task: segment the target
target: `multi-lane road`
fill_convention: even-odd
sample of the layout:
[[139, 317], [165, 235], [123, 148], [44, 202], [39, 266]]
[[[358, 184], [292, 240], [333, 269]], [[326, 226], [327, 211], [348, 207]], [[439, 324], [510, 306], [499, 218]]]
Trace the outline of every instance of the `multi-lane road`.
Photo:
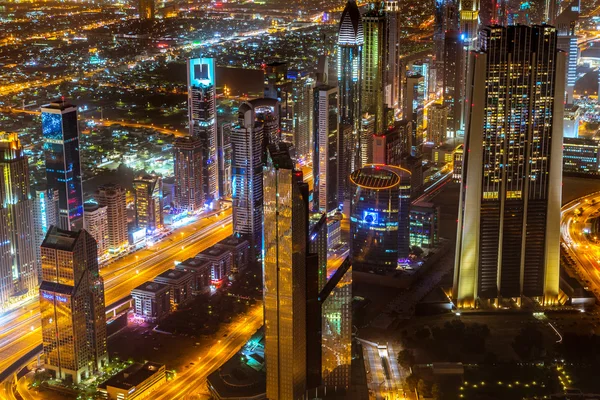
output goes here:
[[[132, 289], [168, 269], [173, 267], [175, 261], [182, 261], [213, 245], [231, 234], [231, 208], [216, 215], [202, 219], [185, 227], [178, 229], [168, 238], [150, 248], [125, 257], [109, 265], [100, 271], [105, 281], [105, 303], [109, 305], [129, 295]], [[0, 318], [0, 372], [4, 370], [21, 357], [29, 352], [41, 343], [41, 333], [38, 302], [35, 298], [28, 304]]]
[[563, 206], [561, 216], [561, 234], [562, 250], [568, 254], [575, 263], [576, 273], [583, 282], [582, 283], [595, 293], [596, 297], [600, 297], [600, 236], [595, 236], [591, 227], [591, 223], [594, 218], [600, 216], [600, 192], [596, 192], [575, 200]]

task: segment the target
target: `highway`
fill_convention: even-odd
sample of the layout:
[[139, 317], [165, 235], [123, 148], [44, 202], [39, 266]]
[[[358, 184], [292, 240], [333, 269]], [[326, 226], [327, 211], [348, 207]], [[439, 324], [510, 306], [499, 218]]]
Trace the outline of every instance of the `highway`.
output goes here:
[[[176, 230], [171, 236], [149, 249], [142, 250], [127, 256], [107, 266], [100, 271], [105, 280], [105, 304], [110, 304], [130, 294], [131, 290], [166, 270], [174, 267], [174, 261], [182, 261], [209, 247], [228, 236], [232, 233], [231, 220], [231, 208], [217, 215], [202, 219], [194, 223]], [[39, 302], [35, 299], [28, 304], [0, 318], [0, 371], [4, 370], [15, 361], [41, 343], [41, 330], [39, 316]]]
[[590, 228], [589, 223], [592, 218], [600, 216], [600, 192], [596, 192], [577, 199], [563, 206], [561, 213], [561, 243], [563, 254], [565, 251], [575, 263], [575, 272], [584, 286], [588, 286], [595, 294], [597, 298], [600, 298], [600, 243], [592, 233], [588, 233]]

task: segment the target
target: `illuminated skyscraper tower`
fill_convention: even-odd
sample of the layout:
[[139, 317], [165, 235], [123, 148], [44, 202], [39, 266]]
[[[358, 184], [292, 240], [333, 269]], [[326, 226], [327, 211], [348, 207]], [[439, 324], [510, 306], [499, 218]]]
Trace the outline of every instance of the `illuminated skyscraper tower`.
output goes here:
[[140, 19], [154, 19], [155, 17], [155, 0], [138, 0], [138, 14]]
[[79, 146], [79, 132], [76, 106], [63, 102], [54, 102], [41, 107], [42, 129], [44, 141], [46, 176], [48, 188], [57, 189], [59, 196], [59, 219], [58, 223], [61, 229], [72, 230], [82, 229], [84, 225], [83, 220], [83, 198]]
[[59, 212], [58, 203], [58, 191], [55, 189], [50, 189], [45, 185], [37, 185], [32, 188], [33, 208], [33, 212], [35, 236], [35, 242], [34, 244], [36, 252], [37, 268], [38, 281], [41, 280], [41, 256], [40, 247], [50, 226], [58, 224], [58, 216]]
[[162, 180], [159, 176], [146, 174], [134, 180], [133, 184], [135, 199], [135, 208], [136, 226], [139, 228], [145, 228], [147, 233], [151, 235], [155, 231], [163, 227], [163, 203]]
[[11, 299], [17, 300], [25, 296], [35, 295], [38, 283], [33, 218], [33, 204], [30, 194], [28, 161], [23, 152], [23, 148], [16, 134], [10, 134], [0, 138], [0, 222], [0, 266], [0, 308], [6, 307]]
[[219, 199], [217, 152], [217, 125], [216, 102], [215, 71], [214, 58], [196, 58], [187, 60], [188, 80], [188, 96], [189, 130], [191, 136], [197, 137], [201, 140], [202, 156], [202, 180], [204, 201], [209, 202]]
[[46, 369], [57, 378], [78, 383], [105, 366], [108, 360], [103, 279], [99, 276], [96, 243], [92, 236], [84, 230], [75, 232], [62, 230], [53, 226], [49, 231], [41, 247], [42, 259], [42, 281], [39, 291], [43, 346]]
[[[350, 126], [351, 134], [348, 138], [351, 143], [345, 143], [344, 152], [340, 154], [340, 161], [344, 163], [343, 169], [348, 174], [360, 166], [360, 142], [359, 135], [361, 124], [361, 96], [362, 50], [364, 41], [363, 26], [359, 9], [354, 0], [349, 0], [342, 14], [339, 25], [337, 57], [338, 71], [338, 85], [340, 97], [340, 122], [346, 126]], [[344, 193], [345, 197], [350, 193]], [[343, 186], [347, 179], [344, 179]]]
[[399, 105], [400, 91], [400, 81], [401, 75], [400, 71], [399, 48], [399, 40], [402, 18], [400, 11], [400, 0], [385, 0], [385, 9], [387, 32], [387, 48], [385, 53], [386, 57], [385, 62], [386, 84], [385, 89], [385, 104], [391, 108], [397, 108]]
[[565, 55], [557, 50], [557, 30], [550, 26], [492, 26], [482, 30], [482, 51], [470, 55], [472, 67], [469, 79], [469, 103], [471, 104], [465, 141], [462, 187], [459, 208], [453, 299], [459, 307], [472, 307], [496, 302], [501, 299], [515, 299], [518, 303], [523, 295], [547, 304], [556, 304], [559, 292], [559, 273], [563, 103], [564, 99]]
[[203, 209], [203, 203], [202, 174], [203, 169], [201, 140], [197, 137], [182, 137], [176, 139], [173, 146], [174, 154], [175, 195], [174, 197], [175, 207], [179, 210], [193, 212]]
[[94, 196], [100, 206], [107, 206], [108, 233], [108, 242], [109, 252], [113, 254], [118, 254], [128, 249], [128, 229], [127, 208], [126, 191], [124, 187], [114, 184], [108, 184], [99, 186]]
[[314, 181], [313, 196], [314, 210], [323, 213], [327, 213], [339, 207], [338, 194], [338, 138], [339, 134], [338, 111], [338, 88], [325, 85], [318, 85], [314, 91], [314, 124], [313, 177]]
[[558, 48], [567, 53], [568, 60], [566, 70], [566, 104], [573, 104], [573, 96], [575, 84], [577, 77], [577, 67], [579, 51], [578, 46], [577, 27], [580, 11], [580, 0], [574, 0], [566, 7], [556, 19], [556, 26], [558, 33]]
[[267, 399], [296, 400], [303, 397], [307, 388], [306, 335], [306, 263], [308, 231], [308, 186], [303, 181], [303, 172], [294, 170], [294, 164], [287, 151], [271, 144], [264, 174], [264, 261], [263, 266], [264, 282], [265, 334], [265, 355], [267, 371]]

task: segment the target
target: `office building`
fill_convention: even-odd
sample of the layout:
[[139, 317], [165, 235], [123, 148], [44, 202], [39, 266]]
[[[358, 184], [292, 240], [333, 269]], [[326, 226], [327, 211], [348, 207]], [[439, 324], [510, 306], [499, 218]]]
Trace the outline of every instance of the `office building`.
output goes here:
[[363, 113], [367, 112], [374, 116], [374, 128], [372, 133], [378, 133], [382, 132], [387, 122], [385, 118], [385, 97], [386, 77], [387, 43], [388, 33], [386, 27], [386, 15], [385, 11], [380, 3], [369, 3], [367, 12], [362, 15], [362, 19], [364, 34], [364, 42], [362, 58], [362, 71], [361, 75], [362, 83], [361, 106]]
[[599, 153], [600, 145], [595, 139], [575, 138], [569, 138], [565, 137], [563, 140], [563, 173], [566, 174], [572, 173], [579, 174], [586, 174], [597, 175], [600, 171], [600, 162]]
[[403, 102], [403, 117], [411, 122], [411, 155], [416, 156], [420, 155], [423, 142], [424, 114], [425, 99], [424, 78], [422, 75], [410, 72], [406, 76], [405, 88]]
[[151, 20], [155, 18], [155, 0], [138, 0], [138, 14], [140, 19], [145, 20], [149, 19]]
[[154, 282], [147, 282], [132, 290], [131, 294], [133, 305], [133, 310], [134, 318], [150, 323], [154, 324], [159, 322], [171, 312], [171, 300], [170, 287], [166, 284]]
[[306, 264], [308, 229], [308, 187], [303, 181], [301, 171], [295, 171], [293, 162], [285, 150], [271, 144], [264, 174], [264, 261], [263, 265], [264, 283], [265, 334], [265, 355], [267, 371], [267, 399], [295, 400], [304, 396], [307, 386], [306, 300], [307, 294]]
[[312, 160], [313, 134], [313, 104], [315, 80], [311, 75], [299, 73], [293, 78], [292, 87], [293, 115], [293, 128], [294, 136], [293, 143], [296, 149], [297, 159], [305, 161]]
[[83, 220], [83, 197], [79, 148], [79, 131], [76, 106], [63, 102], [54, 102], [41, 107], [42, 131], [44, 144], [47, 188], [58, 190], [59, 196], [59, 218], [58, 225], [61, 229], [72, 230], [82, 229], [84, 225]]
[[195, 258], [210, 262], [211, 266], [211, 285], [218, 287], [227, 282], [231, 273], [233, 257], [232, 251], [225, 247], [219, 246], [212, 246], [197, 254]]
[[386, 25], [387, 33], [386, 37], [387, 39], [385, 54], [385, 86], [384, 90], [385, 98], [385, 104], [390, 108], [394, 109], [399, 107], [400, 91], [401, 86], [400, 81], [401, 76], [400, 69], [400, 59], [399, 42], [402, 25], [402, 16], [400, 10], [400, 0], [387, 0], [384, 2], [385, 6]]
[[50, 189], [45, 185], [37, 185], [32, 188], [33, 208], [33, 222], [35, 238], [34, 246], [35, 246], [38, 282], [41, 281], [41, 252], [40, 247], [50, 226], [57, 225], [59, 212], [58, 203], [58, 191], [54, 189]]
[[135, 211], [136, 225], [138, 229], [146, 229], [146, 234], [151, 235], [163, 228], [163, 204], [162, 179], [157, 175], [144, 174], [134, 180], [133, 185], [135, 200]]
[[462, 131], [462, 116], [465, 81], [464, 83], [465, 60], [464, 48], [459, 31], [449, 31], [445, 33], [444, 56], [443, 93], [444, 105], [448, 107], [448, 113], [447, 136], [452, 137], [460, 136]]
[[460, 307], [476, 307], [513, 299], [518, 303], [523, 295], [547, 305], [556, 304], [559, 292], [560, 218], [565, 55], [556, 48], [556, 28], [549, 26], [493, 26], [482, 30], [482, 51], [470, 55], [473, 65], [469, 87], [470, 110], [468, 133], [465, 142], [463, 179], [459, 208], [453, 300]]
[[324, 386], [349, 388], [351, 381], [352, 341], [352, 267], [349, 256], [340, 263], [334, 264], [327, 270], [328, 282], [319, 295], [321, 303], [321, 353], [322, 379]]
[[579, 55], [578, 38], [578, 32], [577, 28], [580, 11], [580, 0], [573, 0], [561, 13], [556, 19], [555, 25], [558, 33], [557, 45], [558, 49], [563, 50], [567, 55], [566, 76], [565, 84], [566, 92], [565, 98], [567, 104], [572, 104], [575, 84], [577, 77], [577, 67]]
[[175, 308], [191, 299], [193, 290], [194, 277], [192, 273], [181, 270], [174, 269], [170, 269], [165, 271], [154, 278], [154, 282], [168, 286], [170, 294], [171, 307]]
[[327, 213], [339, 207], [338, 192], [338, 142], [339, 130], [338, 113], [339, 95], [338, 88], [325, 85], [319, 85], [314, 90], [314, 112], [313, 116], [314, 126], [313, 130], [314, 134], [313, 165], [313, 210]]
[[202, 151], [202, 140], [198, 137], [189, 136], [175, 139], [173, 146], [174, 158], [174, 175], [175, 179], [174, 192], [174, 202], [175, 208], [179, 211], [186, 211], [192, 213], [203, 209], [204, 204], [202, 182], [203, 174]]
[[411, 151], [411, 142], [412, 130], [410, 121], [404, 120], [397, 121], [384, 132], [380, 134], [375, 135], [373, 139], [373, 163], [399, 166], [405, 156], [409, 155]]
[[407, 258], [409, 251], [409, 220], [408, 222], [410, 199], [410, 173], [406, 170], [397, 166], [369, 165], [352, 173], [350, 179], [354, 188], [354, 193], [350, 215], [350, 239], [352, 264], [354, 268], [363, 269], [382, 268], [388, 270], [396, 269], [400, 260]]
[[99, 261], [104, 261], [108, 258], [109, 252], [108, 221], [107, 206], [101, 206], [95, 203], [84, 203], [85, 229], [94, 239], [96, 241]]
[[230, 198], [232, 194], [232, 153], [233, 153], [231, 141], [231, 137], [232, 123], [222, 123], [219, 130], [218, 141], [218, 151], [219, 173], [219, 191], [222, 198]]
[[42, 264], [42, 282], [39, 289], [43, 350], [45, 361], [45, 367], [55, 378], [76, 383], [86, 379], [106, 366], [108, 359], [103, 279], [99, 276], [96, 243], [92, 236], [84, 230], [68, 231], [53, 226], [49, 230], [45, 239], [41, 246]]
[[564, 138], [577, 138], [579, 135], [579, 127], [581, 122], [581, 118], [583, 111], [578, 105], [566, 104], [564, 112], [564, 130], [563, 134]]
[[95, 198], [99, 205], [107, 208], [108, 232], [108, 246], [110, 254], [118, 254], [127, 250], [129, 246], [128, 235], [127, 202], [126, 195], [126, 191], [124, 187], [114, 184], [107, 184], [99, 186], [95, 194]]
[[437, 146], [443, 144], [446, 139], [447, 128], [448, 124], [448, 107], [442, 104], [434, 103], [427, 110], [427, 141]]
[[203, 197], [205, 202], [210, 203], [219, 199], [218, 184], [217, 143], [216, 87], [215, 78], [215, 62], [213, 58], [195, 58], [187, 60], [189, 131], [191, 136], [199, 138], [201, 142], [200, 146], [202, 150], [202, 177]]
[[430, 248], [435, 247], [439, 239], [439, 207], [436, 207], [434, 204], [425, 202], [419, 202], [410, 206], [409, 216], [410, 232], [410, 245], [422, 248]]
[[462, 172], [464, 153], [464, 145], [460, 143], [456, 148], [453, 155], [453, 162], [452, 166], [453, 170], [452, 173], [452, 177], [453, 181], [458, 183], [462, 182]]
[[[362, 74], [362, 55], [364, 39], [363, 25], [360, 12], [355, 0], [349, 0], [346, 4], [339, 23], [337, 61], [338, 71], [337, 75], [340, 98], [340, 121], [345, 127], [340, 131], [349, 133], [344, 138], [342, 147], [343, 153], [340, 153], [340, 170], [344, 172], [341, 176], [346, 176], [356, 168], [360, 166], [360, 136], [362, 108], [361, 102]], [[347, 185], [341, 188], [345, 198]]]
[[264, 94], [264, 98], [275, 99], [278, 103], [279, 122], [281, 129], [275, 142], [279, 140], [283, 140], [289, 143], [293, 143], [293, 113], [292, 88], [292, 82], [289, 75], [288, 63], [277, 61], [265, 65], [265, 78], [264, 82], [265, 86]]
[[192, 282], [192, 294], [208, 293], [211, 288], [212, 264], [210, 261], [198, 259], [194, 257], [186, 260], [176, 265], [174, 269], [192, 273], [193, 277]]
[[217, 243], [215, 246], [221, 248], [231, 251], [232, 257], [231, 272], [236, 273], [243, 271], [249, 264], [249, 257], [250, 245], [248, 241], [242, 237], [237, 235], [232, 235]]
[[238, 116], [238, 122], [231, 132], [231, 141], [233, 150], [232, 161], [232, 186], [233, 230], [235, 234], [246, 235], [251, 245], [251, 259], [253, 264], [261, 259], [263, 211], [263, 124], [257, 121], [253, 103], [244, 101], [239, 107]]
[[165, 365], [152, 362], [147, 362], [144, 364], [138, 363], [134, 363], [110, 378], [98, 386], [98, 391], [103, 394], [107, 400], [135, 400], [147, 398], [152, 398], [150, 394], [166, 383], [166, 369]]
[[349, 199], [350, 186], [349, 179], [350, 172], [353, 171], [354, 162], [349, 160], [353, 157], [345, 156], [349, 154], [354, 154], [355, 150], [352, 146], [356, 143], [353, 138], [354, 136], [354, 131], [351, 125], [339, 123], [338, 150], [339, 157], [338, 164], [338, 185], [339, 189], [338, 194], [338, 201], [341, 203], [346, 203]]
[[30, 193], [28, 158], [24, 154], [21, 143], [16, 134], [7, 134], [0, 138], [0, 221], [0, 285], [0, 308], [6, 308], [11, 302], [35, 295], [38, 282], [37, 260], [35, 247], [35, 236], [33, 211], [34, 205]]

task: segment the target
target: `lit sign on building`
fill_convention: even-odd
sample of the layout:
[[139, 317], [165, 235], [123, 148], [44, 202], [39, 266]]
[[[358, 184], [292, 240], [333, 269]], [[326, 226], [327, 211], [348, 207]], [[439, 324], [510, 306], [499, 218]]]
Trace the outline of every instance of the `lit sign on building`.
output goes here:
[[52, 301], [56, 300], [60, 302], [67, 302], [68, 300], [68, 298], [64, 296], [59, 295], [55, 295], [51, 293], [45, 292], [40, 292], [42, 293], [42, 297], [50, 301]]
[[208, 86], [214, 84], [215, 80], [215, 68], [214, 59], [210, 58], [195, 58], [189, 60], [189, 81], [191, 85], [196, 87], [203, 86]]
[[374, 225], [375, 224], [377, 224], [379, 219], [378, 217], [378, 213], [369, 211], [363, 211], [363, 222]]

